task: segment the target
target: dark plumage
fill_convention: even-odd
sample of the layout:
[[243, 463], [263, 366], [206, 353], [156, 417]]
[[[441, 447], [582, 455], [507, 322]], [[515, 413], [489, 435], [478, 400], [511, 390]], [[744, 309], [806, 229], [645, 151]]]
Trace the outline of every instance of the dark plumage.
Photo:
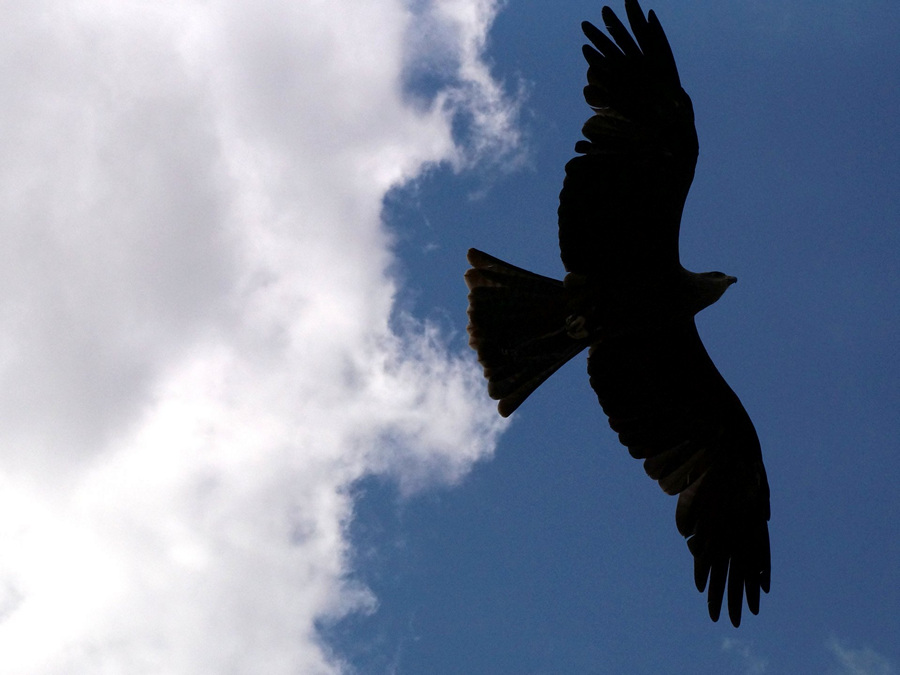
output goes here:
[[594, 46], [583, 47], [589, 67], [584, 97], [595, 113], [583, 126], [584, 139], [576, 144], [578, 155], [568, 163], [558, 211], [561, 258], [568, 273], [562, 282], [528, 272], [472, 248], [468, 253], [469, 335], [502, 416], [508, 416], [552, 373], [587, 346], [590, 382], [619, 440], [668, 494], [679, 494], [675, 520], [694, 557], [694, 581], [701, 592], [708, 586], [708, 614], [717, 621], [725, 594], [732, 624], [740, 624], [744, 594], [751, 613], [758, 614], [760, 591], [770, 591], [769, 490], [756, 432], [740, 401], [721, 376], [701, 343], [694, 321], [695, 314], [718, 299], [735, 279], [718, 272], [696, 274], [681, 267], [677, 245], [681, 216], [699, 152], [691, 101], [681, 86], [672, 51], [653, 11], [646, 18], [636, 0], [624, 1], [633, 37], [608, 6], [601, 13], [611, 39], [586, 21], [581, 27]]

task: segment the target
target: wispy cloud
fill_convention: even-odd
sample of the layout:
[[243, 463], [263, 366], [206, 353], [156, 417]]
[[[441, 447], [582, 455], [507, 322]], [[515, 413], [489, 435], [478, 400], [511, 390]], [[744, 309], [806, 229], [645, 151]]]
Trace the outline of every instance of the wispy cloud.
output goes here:
[[510, 96], [492, 74], [489, 65], [483, 58], [487, 43], [488, 29], [500, 3], [496, 0], [435, 0], [422, 6], [422, 10], [409, 26], [406, 76], [413, 82], [424, 73], [427, 80], [441, 84], [427, 101], [438, 109], [465, 121], [454, 126], [457, 143], [449, 159], [457, 170], [468, 168], [479, 162], [488, 161], [493, 165], [510, 169], [520, 166], [526, 156], [521, 147], [522, 139], [517, 123], [520, 100], [524, 94], [524, 83], [519, 82], [516, 95]]
[[722, 642], [722, 650], [727, 653], [734, 655], [741, 673], [745, 675], [762, 675], [768, 672], [768, 660], [758, 655], [751, 643], [745, 640], [734, 638], [724, 638]]
[[837, 675], [892, 675], [897, 671], [888, 659], [869, 647], [865, 647], [856, 649], [848, 647], [833, 637], [827, 644], [828, 649], [834, 656], [838, 665], [831, 671]]
[[[495, 4], [481, 0], [423, 3], [413, 12], [405, 2], [126, 2], [40, 0], [5, 7], [0, 77], [6, 96], [0, 132], [3, 248], [0, 252], [0, 649], [7, 672], [335, 673], [342, 661], [319, 642], [315, 621], [373, 607], [374, 598], [353, 580], [345, 531], [354, 506], [347, 487], [373, 471], [392, 475], [407, 492], [456, 479], [490, 452], [500, 427], [472, 369], [445, 348], [433, 328], [394, 314], [390, 238], [379, 218], [383, 194], [432, 163], [476, 156], [487, 146], [515, 147], [514, 109], [480, 59]], [[445, 40], [456, 77], [429, 105], [411, 105], [402, 91], [415, 23], [422, 16]], [[460, 113], [474, 121], [464, 149], [452, 135], [453, 118]]]

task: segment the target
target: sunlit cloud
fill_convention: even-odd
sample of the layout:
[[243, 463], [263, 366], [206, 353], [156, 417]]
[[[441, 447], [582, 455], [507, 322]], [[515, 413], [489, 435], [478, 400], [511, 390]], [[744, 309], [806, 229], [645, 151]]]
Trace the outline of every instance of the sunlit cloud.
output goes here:
[[[374, 608], [377, 599], [353, 578], [347, 538], [354, 482], [375, 472], [392, 477], [406, 494], [460, 479], [474, 462], [491, 454], [500, 426], [468, 356], [449, 353], [435, 327], [396, 312], [390, 232], [380, 220], [383, 195], [437, 162], [473, 162], [489, 148], [516, 151], [515, 102], [492, 77], [481, 56], [496, 4], [484, 1], [355, 3], [235, 2], [47, 2], [6, 7], [0, 73], [7, 94], [0, 134], [3, 231], [0, 342], [0, 649], [7, 672], [278, 672], [331, 673], [342, 671], [341, 657], [320, 642], [316, 622]], [[419, 21], [443, 38], [442, 84], [429, 96], [412, 99], [405, 90]], [[462, 118], [468, 132], [453, 134]]]

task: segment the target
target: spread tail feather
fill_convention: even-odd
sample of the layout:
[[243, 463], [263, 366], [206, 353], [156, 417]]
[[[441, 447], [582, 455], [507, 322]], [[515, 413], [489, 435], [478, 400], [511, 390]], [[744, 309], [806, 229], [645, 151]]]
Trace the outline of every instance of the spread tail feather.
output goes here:
[[488, 394], [498, 402], [498, 411], [504, 417], [509, 416], [536, 388], [565, 363], [588, 345], [586, 340], [573, 338], [567, 333], [566, 320], [569, 314], [569, 295], [563, 282], [529, 272], [475, 249], [469, 249], [467, 259], [472, 266], [464, 276], [469, 289], [468, 328], [470, 346], [476, 351], [488, 382]]

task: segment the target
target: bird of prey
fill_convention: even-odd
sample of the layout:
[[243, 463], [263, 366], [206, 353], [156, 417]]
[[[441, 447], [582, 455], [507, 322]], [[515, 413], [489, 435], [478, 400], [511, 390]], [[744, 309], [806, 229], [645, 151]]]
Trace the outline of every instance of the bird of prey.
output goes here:
[[610, 37], [586, 21], [581, 27], [592, 44], [582, 48], [589, 67], [584, 96], [594, 113], [583, 126], [584, 139], [575, 144], [576, 157], [567, 163], [558, 209], [559, 243], [566, 274], [563, 281], [537, 275], [475, 249], [468, 251], [469, 344], [475, 349], [501, 416], [509, 416], [542, 382], [570, 359], [587, 347], [590, 382], [617, 437], [666, 493], [677, 496], [676, 524], [694, 557], [694, 582], [701, 593], [708, 587], [708, 612], [717, 621], [727, 589], [727, 609], [734, 627], [740, 624], [744, 595], [750, 612], [758, 614], [761, 591], [770, 589], [769, 490], [756, 430], [742, 404], [715, 367], [698, 335], [693, 316], [716, 301], [736, 279], [720, 272], [693, 273], [681, 266], [678, 245], [680, 220], [699, 152], [691, 100], [682, 88], [671, 48], [654, 11], [645, 16], [636, 0], [624, 0], [631, 34], [608, 6], [601, 14]]

